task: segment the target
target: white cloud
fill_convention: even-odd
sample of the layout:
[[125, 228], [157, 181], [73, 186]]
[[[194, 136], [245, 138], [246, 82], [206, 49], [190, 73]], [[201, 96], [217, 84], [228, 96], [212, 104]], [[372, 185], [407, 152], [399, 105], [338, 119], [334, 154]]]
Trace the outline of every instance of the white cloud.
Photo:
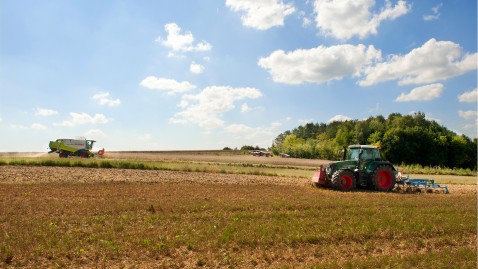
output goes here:
[[88, 124], [86, 123], [95, 124], [104, 124], [108, 123], [109, 120], [102, 114], [96, 114], [93, 116], [88, 115], [90, 114], [84, 113], [84, 112], [80, 114], [80, 113], [71, 112], [70, 115], [74, 123], [83, 124]]
[[155, 90], [165, 91], [171, 94], [185, 92], [190, 90], [196, 88], [196, 86], [186, 81], [181, 82], [175, 81], [177, 80], [162, 78], [158, 78], [154, 76], [148, 76], [140, 82], [140, 86], [144, 87], [148, 89]]
[[414, 88], [410, 93], [403, 93], [394, 100], [398, 102], [417, 101], [427, 101], [435, 99], [439, 97], [443, 91], [444, 87], [444, 85], [440, 83], [435, 83], [437, 84], [432, 84]]
[[311, 24], [312, 22], [312, 21], [308, 16], [307, 18], [307, 14], [303, 11], [301, 11], [300, 13], [299, 11], [299, 16], [302, 20], [302, 26], [305, 27]]
[[207, 42], [203, 41], [194, 45], [194, 36], [190, 31], [186, 31], [184, 34], [180, 34], [181, 28], [175, 23], [169, 23], [164, 26], [167, 36], [165, 40], [159, 37], [155, 41], [170, 49], [174, 52], [191, 52], [208, 51], [212, 49], [212, 46]]
[[261, 106], [251, 107], [246, 103], [243, 103], [241, 106], [241, 112], [245, 113], [256, 110], [264, 110], [264, 107]]
[[58, 114], [58, 112], [54, 110], [50, 109], [41, 108], [37, 108], [35, 112], [35, 115], [38, 116], [43, 116], [45, 117], [54, 115]]
[[476, 128], [477, 124], [467, 124], [462, 127], [467, 130], [469, 129], [473, 129]]
[[70, 120], [64, 120], [63, 122], [59, 123], [53, 123], [53, 125], [58, 126], [73, 127], [77, 125], [78, 124], [105, 124], [109, 122], [109, 120], [105, 115], [101, 114], [96, 114], [92, 116], [84, 112], [80, 114], [81, 113], [70, 112], [69, 114], [71, 118]]
[[329, 119], [329, 122], [342, 121], [348, 121], [353, 119], [347, 116], [342, 115], [338, 114], [340, 115], [336, 115]]
[[297, 123], [300, 125], [305, 125], [309, 123], [313, 123], [314, 121], [315, 120], [311, 118], [309, 119], [301, 119], [297, 120]]
[[291, 4], [285, 4], [280, 0], [264, 0], [260, 1], [250, 0], [226, 0], [226, 5], [232, 10], [236, 12], [242, 12], [241, 20], [244, 26], [260, 30], [265, 30], [277, 26], [283, 26], [285, 17], [295, 12], [295, 7]]
[[271, 127], [275, 128], [279, 127], [283, 125], [281, 122], [272, 122], [271, 125]]
[[431, 113], [426, 113], [425, 116], [426, 119], [437, 122], [437, 123], [441, 123], [442, 121], [441, 119], [433, 117], [433, 114]]
[[16, 124], [12, 124], [11, 123], [10, 128], [15, 129], [21, 129], [25, 130], [29, 129], [36, 130], [44, 130], [48, 129], [47, 127], [42, 124], [38, 123], [34, 123], [29, 126], [22, 125]]
[[47, 127], [42, 124], [38, 123], [33, 123], [30, 127], [31, 129], [40, 130], [44, 130], [48, 129]]
[[190, 72], [194, 73], [195, 74], [201, 74], [204, 70], [204, 66], [201, 65], [196, 63], [193, 61], [190, 65]]
[[254, 129], [253, 128], [245, 125], [243, 124], [232, 124], [224, 128], [225, 131], [229, 133], [236, 134], [242, 134], [250, 132]]
[[15, 124], [10, 124], [10, 128], [15, 129], [28, 129], [28, 127], [23, 125]]
[[72, 121], [66, 120], [62, 121], [64, 122], [58, 123], [53, 123], [54, 126], [72, 127], [76, 126], [75, 125]]
[[248, 105], [247, 103], [243, 103], [241, 107], [241, 112], [249, 112], [251, 109]]
[[474, 119], [476, 120], [478, 115], [477, 112], [478, 111], [471, 110], [465, 111], [459, 110], [458, 113], [460, 117], [469, 120]]
[[101, 92], [94, 95], [93, 95], [92, 99], [96, 101], [101, 105], [105, 105], [113, 107], [115, 106], [119, 106], [121, 102], [120, 99], [113, 99], [107, 97], [111, 94], [108, 92]]
[[99, 137], [104, 137], [106, 136], [104, 132], [98, 129], [92, 129], [90, 130], [85, 133], [85, 137], [89, 137], [87, 138], [92, 139]]
[[461, 47], [457, 44], [450, 41], [437, 41], [432, 38], [420, 47], [413, 50], [405, 56], [395, 55], [391, 55], [386, 62], [376, 64], [375, 66], [368, 67], [365, 71], [366, 78], [358, 82], [360, 86], [370, 86], [382, 82], [392, 80], [398, 80], [399, 85], [431, 83], [461, 75], [469, 71], [477, 68], [477, 53], [471, 54], [463, 54]]
[[333, 36], [338, 39], [345, 40], [357, 36], [364, 38], [372, 34], [377, 35], [377, 29], [383, 21], [393, 20], [408, 13], [411, 9], [411, 5], [407, 5], [405, 1], [399, 0], [394, 7], [390, 1], [386, 1], [384, 7], [382, 7], [379, 13], [372, 13], [369, 11], [375, 7], [375, 0], [315, 0], [314, 5], [314, 10], [316, 14], [316, 25], [324, 34]]
[[252, 99], [260, 98], [262, 94], [258, 89], [252, 88], [234, 88], [227, 86], [211, 86], [206, 88], [200, 93], [195, 95], [187, 94], [183, 95], [180, 105], [184, 110], [177, 113], [170, 119], [170, 123], [177, 124], [183, 124], [190, 123], [195, 124], [205, 129], [210, 130], [221, 126], [225, 123], [221, 118], [223, 114], [235, 108], [234, 102], [240, 100], [247, 98]]
[[441, 3], [435, 6], [430, 10], [432, 10], [432, 14], [428, 15], [424, 15], [423, 18], [425, 21], [429, 21], [436, 20], [440, 17], [440, 8], [441, 8], [443, 4]]
[[476, 110], [472, 110], [464, 111], [460, 110], [458, 111], [459, 117], [463, 118], [467, 120], [473, 120], [473, 123], [469, 124], [467, 124], [462, 128], [467, 129], [474, 129], [475, 131], [474, 135], [476, 138], [476, 132], [478, 124], [478, 113]]
[[181, 100], [179, 104], [177, 106], [181, 108], [187, 108], [185, 107], [189, 106], [189, 102], [185, 100]]
[[259, 59], [258, 65], [268, 70], [275, 82], [290, 84], [299, 84], [307, 82], [312, 83], [322, 83], [333, 80], [339, 80], [346, 76], [359, 76], [364, 67], [372, 63], [373, 61], [381, 59], [381, 53], [372, 46], [358, 45], [350, 45], [347, 44], [328, 47], [320, 46], [316, 48], [308, 49], [300, 49], [287, 53], [282, 50], [275, 51], [267, 57]]
[[458, 96], [459, 102], [465, 102], [470, 103], [477, 102], [478, 96], [478, 88], [475, 88], [474, 90], [467, 92], [464, 93]]
[[281, 126], [282, 124], [278, 122], [272, 122], [269, 126], [261, 127], [252, 127], [242, 124], [232, 124], [224, 128], [224, 131], [233, 135], [234, 135], [234, 139], [238, 140], [241, 144], [264, 145], [270, 145], [279, 132], [277, 128]]

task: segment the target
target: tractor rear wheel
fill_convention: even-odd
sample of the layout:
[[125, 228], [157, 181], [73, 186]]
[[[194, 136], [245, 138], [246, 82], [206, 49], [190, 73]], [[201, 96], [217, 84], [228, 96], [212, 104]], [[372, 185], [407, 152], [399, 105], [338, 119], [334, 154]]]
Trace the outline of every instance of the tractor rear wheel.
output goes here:
[[381, 165], [376, 168], [371, 177], [372, 181], [373, 184], [376, 190], [381, 191], [389, 191], [393, 189], [395, 185], [396, 181], [396, 178], [392, 168], [390, 166], [386, 165]]
[[332, 179], [332, 184], [334, 188], [340, 190], [345, 191], [349, 191], [355, 189], [356, 185], [356, 179], [354, 174], [349, 170], [338, 170], [333, 174]]

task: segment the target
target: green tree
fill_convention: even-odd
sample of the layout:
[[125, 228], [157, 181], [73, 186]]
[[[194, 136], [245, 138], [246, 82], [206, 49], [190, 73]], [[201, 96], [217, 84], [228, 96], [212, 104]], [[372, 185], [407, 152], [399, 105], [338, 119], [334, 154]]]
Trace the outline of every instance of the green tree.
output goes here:
[[353, 137], [351, 133], [347, 128], [346, 126], [341, 126], [338, 130], [337, 132], [334, 140], [336, 144], [337, 144], [340, 146], [348, 146], [352, 141], [352, 137]]
[[272, 151], [276, 153], [283, 152], [296, 157], [307, 158], [336, 159], [341, 148], [353, 144], [369, 144], [381, 146], [384, 157], [394, 163], [399, 163], [467, 168], [476, 169], [477, 163], [477, 139], [472, 140], [466, 136], [457, 134], [432, 120], [427, 120], [424, 113], [420, 112], [411, 115], [402, 115], [398, 113], [392, 113], [386, 119], [380, 115], [361, 121], [353, 120], [343, 122], [319, 123], [309, 123], [278, 135], [272, 146]]

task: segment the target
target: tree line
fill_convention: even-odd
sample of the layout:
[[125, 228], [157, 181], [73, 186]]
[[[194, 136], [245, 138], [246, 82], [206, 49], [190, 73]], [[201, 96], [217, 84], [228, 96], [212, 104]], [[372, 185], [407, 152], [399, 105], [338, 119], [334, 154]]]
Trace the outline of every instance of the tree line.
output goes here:
[[337, 121], [329, 123], [309, 123], [278, 135], [274, 141], [271, 149], [274, 154], [285, 153], [298, 158], [312, 158], [334, 160], [340, 159], [340, 150], [344, 147], [354, 144], [365, 144], [381, 146], [383, 157], [393, 163], [402, 164], [419, 164], [423, 166], [435, 166], [455, 168], [464, 168], [477, 169], [477, 142], [476, 138], [472, 140], [464, 135], [459, 135], [434, 121], [426, 119], [424, 113], [419, 112], [412, 115], [402, 115], [398, 113], [390, 114], [386, 119], [381, 115], [362, 120]]

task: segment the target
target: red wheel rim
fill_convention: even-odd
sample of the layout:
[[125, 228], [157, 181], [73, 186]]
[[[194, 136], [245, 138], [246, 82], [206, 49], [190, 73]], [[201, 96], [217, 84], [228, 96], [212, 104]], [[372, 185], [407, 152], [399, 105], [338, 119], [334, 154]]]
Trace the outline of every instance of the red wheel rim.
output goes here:
[[351, 189], [353, 181], [352, 177], [349, 175], [343, 175], [340, 179], [339, 183], [342, 190], [347, 190]]
[[389, 189], [392, 183], [392, 176], [390, 172], [385, 170], [381, 170], [377, 175], [376, 184], [382, 189]]

